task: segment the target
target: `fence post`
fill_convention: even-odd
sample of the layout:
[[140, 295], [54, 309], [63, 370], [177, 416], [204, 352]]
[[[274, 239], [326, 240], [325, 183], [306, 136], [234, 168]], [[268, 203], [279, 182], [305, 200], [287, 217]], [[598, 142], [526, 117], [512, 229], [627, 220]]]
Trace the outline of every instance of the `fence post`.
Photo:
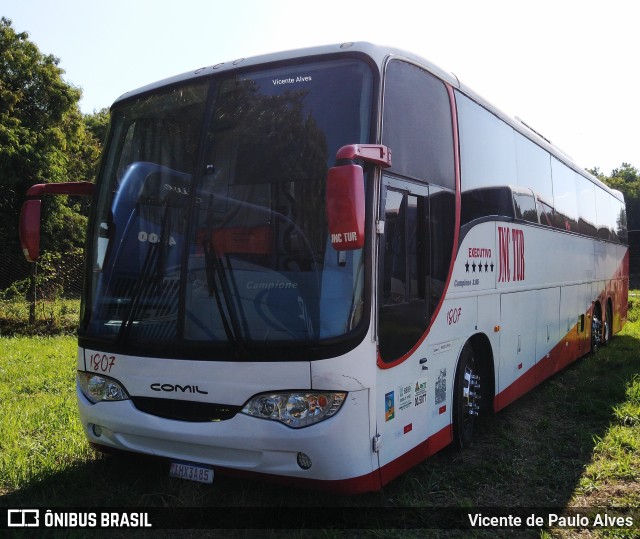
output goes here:
[[35, 263], [30, 264], [30, 280], [31, 300], [29, 310], [29, 324], [34, 325], [36, 321], [36, 299], [37, 289], [36, 285], [37, 269], [37, 262], [33, 262]]

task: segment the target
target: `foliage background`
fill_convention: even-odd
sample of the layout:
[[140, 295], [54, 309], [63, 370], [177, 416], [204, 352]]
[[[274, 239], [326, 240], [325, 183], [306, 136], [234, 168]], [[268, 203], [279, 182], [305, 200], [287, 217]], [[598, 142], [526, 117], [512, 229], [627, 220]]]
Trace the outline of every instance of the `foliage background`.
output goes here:
[[[27, 189], [35, 183], [72, 181], [94, 181], [102, 144], [107, 132], [110, 111], [106, 108], [92, 114], [82, 114], [79, 106], [82, 90], [66, 82], [57, 57], [40, 51], [29, 39], [28, 32], [18, 32], [8, 18], [0, 18], [0, 184], [0, 245], [17, 243], [17, 217]], [[80, 197], [46, 197], [43, 201], [43, 226], [42, 249], [61, 252], [83, 246], [89, 201]], [[629, 163], [624, 163], [607, 175], [597, 167], [588, 170], [610, 186], [622, 191], [626, 198], [629, 230], [640, 230], [640, 171]]]
[[[577, 363], [516, 403], [492, 422], [473, 449], [462, 456], [442, 453], [395, 481], [382, 494], [359, 499], [355, 504], [379, 507], [435, 505], [466, 507], [496, 504], [567, 505], [638, 507], [640, 472], [640, 379], [638, 375], [638, 307], [631, 304], [629, 325], [610, 347]], [[78, 320], [78, 300], [61, 299], [38, 307], [36, 324], [25, 326], [26, 306], [13, 300], [27, 294], [23, 276], [0, 287], [0, 396], [6, 413], [0, 414], [0, 497], [17, 505], [47, 505], [53, 499], [64, 505], [119, 505], [164, 507], [174, 504], [212, 506], [261, 506], [266, 499], [280, 506], [344, 505], [351, 502], [241, 481], [221, 481], [212, 489], [167, 479], [166, 470], [155, 464], [126, 463], [90, 453], [77, 421], [73, 396], [75, 340], [72, 335]], [[19, 266], [6, 252], [22, 257], [17, 242], [17, 219], [27, 189], [37, 182], [94, 181], [109, 119], [108, 109], [86, 115], [79, 110], [81, 89], [66, 83], [57, 57], [41, 52], [25, 32], [17, 32], [9, 19], [0, 18], [0, 274], [0, 278], [9, 272], [3, 261]], [[43, 257], [40, 275], [42, 287], [49, 286], [54, 297], [63, 295], [53, 277], [63, 275], [63, 262], [82, 249], [88, 210], [87, 200], [51, 196], [43, 201]], [[640, 171], [627, 162], [607, 175], [596, 167], [589, 171], [625, 195], [629, 230], [640, 230]], [[80, 272], [67, 281], [80, 281]]]
[[[81, 90], [65, 82], [58, 58], [50, 54], [44, 54], [29, 40], [27, 32], [17, 32], [9, 19], [1, 18], [0, 24], [0, 180], [2, 187], [0, 194], [0, 244], [14, 243], [17, 238], [17, 217], [27, 189], [35, 183], [74, 181], [93, 181], [108, 120], [108, 112], [104, 110], [92, 115], [82, 115], [79, 106]], [[65, 197], [47, 197], [43, 202], [43, 249], [59, 251], [82, 247], [89, 202]]]

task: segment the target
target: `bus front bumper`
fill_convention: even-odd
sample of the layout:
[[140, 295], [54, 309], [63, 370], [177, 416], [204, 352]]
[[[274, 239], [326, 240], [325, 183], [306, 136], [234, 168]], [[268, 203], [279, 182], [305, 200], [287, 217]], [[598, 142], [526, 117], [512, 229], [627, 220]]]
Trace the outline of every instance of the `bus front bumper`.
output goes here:
[[185, 461], [220, 468], [326, 483], [332, 490], [353, 491], [375, 490], [377, 458], [371, 447], [372, 437], [369, 412], [369, 393], [367, 389], [348, 393], [346, 400], [336, 415], [318, 423], [302, 428], [294, 429], [275, 421], [253, 417], [239, 413], [229, 420], [214, 422], [190, 422], [167, 419], [141, 412], [129, 400], [91, 404], [77, 387], [77, 397], [81, 422], [88, 441], [107, 450], [119, 450], [149, 455], [175, 461]]

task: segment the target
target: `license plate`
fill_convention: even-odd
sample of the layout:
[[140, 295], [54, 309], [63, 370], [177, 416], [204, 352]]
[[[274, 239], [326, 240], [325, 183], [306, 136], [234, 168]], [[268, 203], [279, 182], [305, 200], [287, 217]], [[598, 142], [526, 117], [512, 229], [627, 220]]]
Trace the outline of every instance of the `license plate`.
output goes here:
[[176, 462], [172, 462], [170, 466], [169, 475], [172, 477], [210, 484], [213, 482], [214, 472], [211, 468], [199, 465]]

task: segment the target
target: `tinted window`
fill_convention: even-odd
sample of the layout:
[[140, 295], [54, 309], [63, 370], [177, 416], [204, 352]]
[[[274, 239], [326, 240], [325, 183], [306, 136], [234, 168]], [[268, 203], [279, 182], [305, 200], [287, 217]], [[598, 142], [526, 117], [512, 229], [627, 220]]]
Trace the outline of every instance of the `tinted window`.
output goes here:
[[246, 346], [253, 348], [252, 357], [274, 357], [268, 345], [278, 346], [278, 358], [299, 357], [299, 349], [313, 342], [316, 356], [326, 353], [316, 343], [338, 344], [338, 338], [355, 329], [367, 314], [365, 285], [366, 263], [362, 248], [338, 256], [330, 242], [323, 201], [328, 167], [334, 165], [336, 150], [343, 145], [369, 141], [373, 76], [368, 64], [350, 59], [271, 67], [249, 73], [225, 72], [194, 84], [176, 85], [115, 104], [111, 114], [112, 126], [97, 203], [97, 222], [89, 245], [92, 259], [84, 337], [109, 339], [117, 345], [130, 345], [145, 354], [232, 359]]
[[513, 203], [511, 192], [507, 186], [517, 184], [514, 132], [510, 126], [470, 99], [460, 93], [456, 93], [460, 139], [461, 161], [462, 213], [462, 224], [487, 216], [514, 216]]
[[393, 166], [391, 171], [401, 175], [419, 179], [453, 189], [455, 188], [452, 124], [449, 99], [444, 84], [432, 75], [414, 65], [399, 61], [391, 61], [386, 70], [383, 127], [383, 143], [392, 149], [393, 155]]
[[503, 187], [492, 187], [480, 188], [463, 192], [461, 202], [462, 206], [461, 219], [461, 224], [465, 224], [480, 218], [490, 216], [495, 216], [514, 217], [514, 210], [513, 201], [510, 188], [505, 186]]
[[431, 186], [419, 186], [400, 180], [389, 179], [383, 193], [383, 206], [385, 225], [384, 241], [381, 246], [381, 283], [379, 315], [379, 348], [382, 359], [387, 362], [395, 361], [411, 350], [427, 329], [430, 319], [442, 297], [450, 267], [454, 231], [455, 211], [455, 197], [453, 193], [442, 188]]
[[578, 218], [577, 197], [575, 173], [565, 165], [555, 158], [552, 158], [552, 172], [554, 195], [554, 207], [556, 214], [554, 225], [558, 228], [565, 230], [578, 232]]
[[461, 156], [462, 192], [490, 186], [517, 185], [514, 134], [513, 129], [501, 120], [462, 94], [456, 93], [460, 139]]
[[609, 231], [607, 221], [607, 216], [609, 212], [609, 205], [607, 193], [599, 187], [596, 191], [596, 204], [597, 226], [597, 236], [601, 239], [609, 239]]
[[415, 228], [415, 205], [411, 214], [411, 222], [407, 222], [407, 195], [399, 191], [387, 190], [385, 213], [385, 248], [383, 290], [383, 305], [390, 305], [404, 302], [407, 298], [407, 285], [409, 281], [407, 274], [407, 264], [415, 266], [415, 262], [408, 262], [408, 258], [415, 259], [415, 248], [411, 249], [413, 256], [407, 257], [407, 246], [408, 242], [407, 233], [407, 227]]
[[380, 354], [385, 361], [393, 361], [409, 351], [419, 339], [426, 329], [428, 322], [428, 305], [427, 301], [429, 244], [427, 232], [428, 210], [427, 198], [411, 195], [406, 192], [388, 188], [384, 207], [385, 223], [384, 245], [382, 260], [382, 299], [379, 318]]
[[518, 219], [536, 223], [538, 222], [538, 215], [535, 200], [533, 195], [530, 191], [526, 192], [514, 192], [513, 194], [515, 217]]
[[554, 226], [555, 219], [553, 207], [550, 203], [538, 197], [537, 201], [539, 213], [539, 223], [548, 226]]
[[597, 235], [600, 239], [609, 240], [616, 240], [617, 218], [619, 214], [619, 209], [617, 201], [601, 188], [596, 189], [596, 201], [597, 223], [598, 231]]
[[515, 135], [515, 142], [517, 165], [517, 185], [523, 187], [530, 188], [544, 199], [549, 200], [553, 200], [553, 193], [551, 175], [551, 171], [550, 154], [521, 134], [516, 132]]
[[578, 198], [579, 220], [579, 232], [591, 236], [597, 236], [596, 195], [596, 187], [591, 181], [576, 173], [576, 179]]
[[612, 199], [615, 213], [616, 227], [616, 233], [618, 241], [625, 244], [627, 243], [628, 237], [627, 224], [626, 209], [624, 204], [616, 199]]
[[494, 216], [511, 217], [611, 241], [626, 241], [626, 216], [624, 204], [523, 135], [515, 130], [511, 126], [465, 95], [456, 91], [461, 159], [461, 225], [480, 218]]
[[429, 294], [430, 300], [430, 315], [434, 312], [443, 294], [449, 272], [453, 245], [455, 225], [455, 194], [447, 190], [435, 188], [431, 186], [429, 190], [429, 224], [431, 275]]

